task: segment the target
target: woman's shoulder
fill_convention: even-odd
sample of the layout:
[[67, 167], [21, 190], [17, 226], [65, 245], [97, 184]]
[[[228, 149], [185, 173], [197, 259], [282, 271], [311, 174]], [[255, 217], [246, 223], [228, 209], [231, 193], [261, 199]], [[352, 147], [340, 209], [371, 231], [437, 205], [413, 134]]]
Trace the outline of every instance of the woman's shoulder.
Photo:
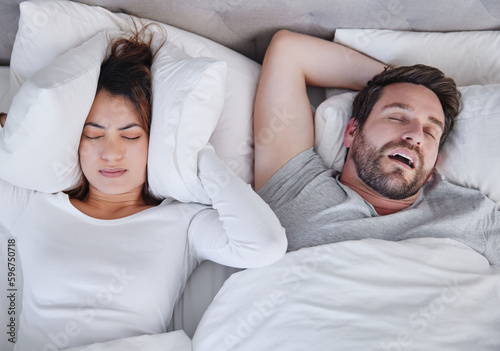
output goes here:
[[181, 212], [187, 215], [193, 216], [204, 210], [214, 209], [210, 205], [192, 202], [182, 202], [172, 198], [167, 198], [162, 200], [160, 204], [154, 207], [154, 211], [164, 211], [177, 212]]

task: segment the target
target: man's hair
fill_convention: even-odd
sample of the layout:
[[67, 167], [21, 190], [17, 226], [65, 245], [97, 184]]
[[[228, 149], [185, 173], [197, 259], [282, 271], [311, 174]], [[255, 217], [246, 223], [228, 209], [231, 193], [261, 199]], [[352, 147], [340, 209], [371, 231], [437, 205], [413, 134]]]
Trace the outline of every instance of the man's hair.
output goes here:
[[[102, 62], [98, 81], [96, 94], [103, 90], [111, 96], [123, 96], [132, 102], [140, 116], [140, 122], [141, 126], [149, 136], [152, 114], [152, 84], [151, 67], [154, 56], [151, 46], [153, 35], [149, 32], [149, 26], [144, 26], [141, 30], [137, 30], [129, 37], [117, 39], [110, 44], [109, 56]], [[89, 189], [89, 185], [88, 181], [83, 174], [79, 183], [74, 189], [67, 191], [68, 195], [82, 201], [88, 193]], [[147, 204], [157, 205], [160, 201], [150, 193], [147, 178], [143, 188], [142, 195]], [[142, 38], [148, 37], [147, 41]]]
[[423, 86], [433, 91], [440, 101], [445, 116], [444, 130], [439, 143], [439, 150], [442, 147], [448, 135], [452, 129], [456, 118], [460, 110], [460, 102], [461, 94], [456, 85], [453, 79], [446, 77], [439, 69], [421, 64], [410, 66], [405, 66], [393, 68], [389, 67], [379, 74], [373, 77], [361, 91], [356, 96], [353, 102], [353, 117], [361, 130], [374, 106], [380, 98], [383, 92], [383, 88], [389, 85], [399, 83], [409, 83]]

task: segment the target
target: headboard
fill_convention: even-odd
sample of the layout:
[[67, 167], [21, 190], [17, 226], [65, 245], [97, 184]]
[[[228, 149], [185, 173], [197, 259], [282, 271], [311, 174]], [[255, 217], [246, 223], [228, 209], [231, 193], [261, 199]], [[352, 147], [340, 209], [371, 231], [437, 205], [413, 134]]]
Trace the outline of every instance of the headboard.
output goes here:
[[[84, 0], [79, 2], [91, 5], [101, 6], [116, 12], [123, 12], [159, 21], [204, 36], [239, 52], [260, 63], [272, 35], [279, 29], [283, 28], [331, 39], [336, 28], [378, 28], [421, 31], [443, 31], [488, 30], [500, 29], [500, 2], [493, 0], [446, 0], [442, 1], [426, 0], [419, 1], [403, 0], [380, 1], [376, 0], [311, 0], [307, 1], [261, 0], [250, 1], [240, 0], [217, 0], [209, 2], [202, 0]], [[20, 0], [1, 0], [0, 9], [0, 65], [8, 65], [17, 28]], [[45, 19], [40, 17], [39, 22], [42, 27]]]

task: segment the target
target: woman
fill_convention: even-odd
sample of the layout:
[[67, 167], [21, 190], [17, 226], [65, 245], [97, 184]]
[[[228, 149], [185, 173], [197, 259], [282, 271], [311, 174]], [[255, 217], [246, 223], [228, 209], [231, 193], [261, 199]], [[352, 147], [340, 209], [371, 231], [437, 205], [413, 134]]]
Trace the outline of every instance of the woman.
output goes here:
[[[255, 267], [269, 264], [282, 257], [286, 248], [286, 239], [281, 225], [270, 209], [247, 184], [228, 172], [212, 150], [208, 147], [200, 152], [198, 165], [201, 182], [209, 191], [213, 207], [193, 203], [187, 204], [168, 199], [160, 201], [149, 194], [147, 183], [147, 158], [149, 129], [151, 114], [151, 85], [150, 68], [153, 58], [149, 43], [142, 42], [140, 33], [131, 38], [119, 40], [112, 45], [110, 57], [103, 62], [95, 99], [83, 129], [79, 150], [79, 154], [83, 177], [80, 186], [67, 193], [49, 194], [20, 189], [0, 180], [0, 221], [14, 236], [23, 267], [24, 282], [21, 320], [16, 346], [17, 350], [56, 350], [139, 335], [165, 332], [176, 301], [182, 292], [185, 282], [196, 265], [206, 259], [237, 267]], [[210, 176], [224, 171], [229, 180], [223, 189]]]

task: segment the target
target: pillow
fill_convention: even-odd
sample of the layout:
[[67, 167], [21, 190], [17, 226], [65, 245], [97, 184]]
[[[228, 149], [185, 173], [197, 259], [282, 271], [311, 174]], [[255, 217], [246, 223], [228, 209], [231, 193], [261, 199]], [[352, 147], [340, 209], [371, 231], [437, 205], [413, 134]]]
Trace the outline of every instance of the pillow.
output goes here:
[[344, 133], [346, 126], [352, 115], [352, 104], [354, 99], [355, 93], [342, 93], [344, 94], [335, 95], [329, 98], [319, 105], [315, 113], [315, 142], [314, 146], [316, 151], [327, 166], [335, 171], [341, 173], [347, 152], [347, 150], [343, 142]]
[[439, 68], [448, 76], [454, 79], [459, 86], [494, 84], [500, 83], [500, 61], [498, 57], [498, 49], [500, 45], [500, 31], [471, 31], [442, 33], [434, 32], [416, 32], [366, 29], [338, 29], [335, 33], [334, 41], [352, 48], [385, 63], [401, 66], [419, 63], [425, 64]]
[[121, 30], [129, 29], [124, 16], [110, 16], [111, 12], [99, 7], [91, 7], [69, 1], [48, 1], [38, 0], [36, 1], [27, 1], [20, 3], [20, 18], [11, 56], [11, 93], [13, 97], [28, 78], [66, 52], [86, 41], [98, 33], [109, 28]]
[[[457, 117], [456, 123], [441, 151], [437, 165], [437, 170], [451, 182], [460, 185], [478, 189], [497, 203], [497, 207], [500, 208], [500, 183], [497, 178], [500, 173], [500, 164], [497, 151], [500, 150], [500, 140], [498, 136], [500, 129], [500, 84], [486, 85], [478, 85], [459, 88], [462, 93], [463, 103], [463, 109]], [[354, 93], [345, 93], [333, 96], [323, 102], [318, 108], [315, 115], [315, 149], [327, 166], [339, 173], [342, 169], [347, 150], [343, 144], [343, 135], [347, 122], [351, 116]]]
[[500, 84], [493, 85], [479, 85], [460, 88], [463, 94], [464, 107], [459, 115], [453, 130], [450, 134], [440, 154], [437, 166], [437, 170], [447, 178], [450, 182], [464, 186], [478, 189], [495, 201], [500, 210], [500, 183], [498, 175], [500, 174], [500, 161], [498, 153], [500, 149]]
[[[71, 1], [35, 0], [21, 3], [19, 27], [11, 57], [11, 95], [14, 95], [25, 80], [51, 62], [56, 57], [77, 46], [103, 29], [111, 28], [123, 31], [131, 28], [131, 18], [138, 18], [122, 14], [116, 14], [99, 7], [90, 6]], [[252, 119], [254, 98], [260, 72], [260, 65], [238, 53], [208, 39], [159, 22], [154, 22], [161, 28], [157, 31], [167, 32], [168, 42], [176, 46], [188, 57], [209, 57], [227, 63], [226, 74], [226, 91], [222, 113], [210, 140], [220, 158], [247, 183], [253, 183], [253, 130]], [[192, 184], [193, 174], [188, 178], [179, 180], [188, 188], [192, 186], [196, 189], [197, 184]], [[192, 140], [200, 137], [192, 132], [185, 144], [195, 145], [199, 143]], [[187, 151], [186, 159], [190, 158], [195, 151], [187, 146], [183, 149]], [[182, 194], [189, 198], [194, 195], [187, 191]], [[140, 20], [145, 24], [153, 22], [144, 18]], [[178, 173], [183, 176], [187, 173]]]
[[[197, 175], [197, 154], [206, 145], [218, 122], [224, 103], [226, 68], [226, 63], [207, 58], [199, 58], [177, 59], [170, 55], [179, 57], [183, 54], [171, 44], [167, 44], [160, 49], [156, 56], [152, 67], [153, 87], [154, 96], [153, 101], [153, 116], [151, 128], [148, 161], [148, 178], [149, 184], [154, 194], [160, 197], [171, 197], [184, 202], [198, 202], [207, 204], [211, 202]], [[196, 138], [190, 137], [196, 134]]]
[[60, 56], [47, 66], [30, 77], [15, 96], [9, 109], [7, 121], [0, 135], [0, 178], [20, 187], [28, 188], [46, 192], [56, 192], [74, 186], [80, 178], [80, 171], [77, 154], [82, 128], [94, 99], [101, 63], [108, 47], [108, 38], [106, 33], [98, 33], [86, 42]]

